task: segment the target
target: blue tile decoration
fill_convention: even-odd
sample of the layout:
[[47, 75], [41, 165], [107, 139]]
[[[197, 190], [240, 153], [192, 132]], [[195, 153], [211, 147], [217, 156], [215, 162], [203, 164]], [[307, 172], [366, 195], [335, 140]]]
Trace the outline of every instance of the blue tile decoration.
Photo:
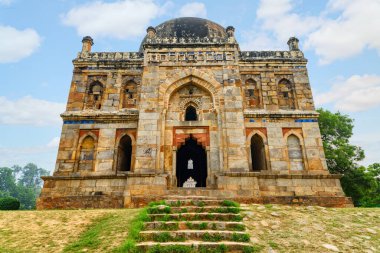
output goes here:
[[255, 122], [255, 120], [253, 119], [249, 119], [249, 122]]
[[318, 122], [318, 120], [316, 119], [296, 119], [295, 122], [299, 122], [303, 123], [308, 122]]
[[93, 120], [66, 120], [62, 123], [65, 124], [93, 124], [96, 122]]

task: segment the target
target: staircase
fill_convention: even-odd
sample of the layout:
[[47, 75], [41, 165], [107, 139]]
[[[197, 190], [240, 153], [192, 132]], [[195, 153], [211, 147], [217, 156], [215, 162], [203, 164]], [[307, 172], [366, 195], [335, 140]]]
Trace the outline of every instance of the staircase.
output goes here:
[[217, 253], [226, 252], [254, 252], [254, 248], [250, 242], [250, 236], [245, 232], [245, 227], [242, 221], [239, 205], [231, 201], [222, 201], [215, 198], [194, 196], [170, 196], [167, 200], [151, 203], [148, 209], [148, 221], [144, 223], [144, 227], [140, 234], [139, 243], [136, 245], [140, 252], [213, 252]]

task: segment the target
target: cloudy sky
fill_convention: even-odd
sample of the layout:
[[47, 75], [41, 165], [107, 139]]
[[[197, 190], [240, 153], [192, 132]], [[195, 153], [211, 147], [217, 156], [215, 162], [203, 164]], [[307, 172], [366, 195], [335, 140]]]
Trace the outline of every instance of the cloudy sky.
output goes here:
[[0, 73], [2, 77], [0, 85], [0, 166], [24, 165], [28, 162], [33, 162], [46, 169], [53, 170], [62, 121], [58, 115], [64, 111], [72, 75], [72, 61], [81, 47], [81, 37], [88, 35], [93, 36], [95, 43], [93, 51], [137, 51], [146, 29], [150, 25], [155, 26], [171, 18], [183, 16], [192, 16], [210, 19], [224, 26], [233, 25], [236, 30], [236, 36], [242, 50], [287, 50], [287, 39], [292, 36], [297, 36], [300, 40], [300, 45], [309, 61], [308, 68], [316, 105], [334, 111], [340, 111], [355, 119], [355, 127], [352, 142], [364, 148], [367, 158], [361, 163], [365, 165], [380, 161], [380, 29], [380, 0], [291, 0], [187, 1], [165, 0], [100, 0], [96, 1], [64, 0], [0, 0]]

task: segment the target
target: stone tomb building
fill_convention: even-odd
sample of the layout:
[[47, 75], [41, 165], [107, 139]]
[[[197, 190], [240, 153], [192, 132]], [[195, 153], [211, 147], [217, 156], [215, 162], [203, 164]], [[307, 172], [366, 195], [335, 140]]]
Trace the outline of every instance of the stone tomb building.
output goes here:
[[315, 110], [304, 55], [299, 48], [297, 38], [289, 38], [289, 51], [241, 51], [234, 35], [234, 27], [225, 28], [211, 21], [198, 18], [177, 18], [149, 28], [138, 52], [92, 52], [93, 39], [84, 36], [82, 50], [74, 61], [73, 76], [66, 109], [62, 114], [63, 124], [56, 166], [53, 176], [44, 177], [44, 186], [38, 202], [38, 208], [107, 208], [136, 206], [171, 195], [201, 195], [248, 202], [315, 204], [326, 206], [344, 206], [352, 204], [342, 191], [338, 175], [330, 175], [327, 169], [318, 122], [318, 114]]

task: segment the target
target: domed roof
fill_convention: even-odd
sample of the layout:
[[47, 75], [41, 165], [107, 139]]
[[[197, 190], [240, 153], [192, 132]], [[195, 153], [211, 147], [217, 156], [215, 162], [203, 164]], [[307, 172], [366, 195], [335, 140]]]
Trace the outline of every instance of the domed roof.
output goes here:
[[[192, 17], [182, 17], [180, 18], [176, 18], [165, 22], [155, 27], [156, 35], [155, 37], [160, 39], [169, 38], [177, 38], [179, 42], [182, 39], [188, 40], [188, 39], [196, 41], [197, 40], [204, 40], [213, 41], [214, 39], [223, 40], [228, 37], [225, 28], [218, 24], [209, 20], [200, 18]], [[146, 35], [143, 41], [142, 40], [141, 46], [148, 40]]]

